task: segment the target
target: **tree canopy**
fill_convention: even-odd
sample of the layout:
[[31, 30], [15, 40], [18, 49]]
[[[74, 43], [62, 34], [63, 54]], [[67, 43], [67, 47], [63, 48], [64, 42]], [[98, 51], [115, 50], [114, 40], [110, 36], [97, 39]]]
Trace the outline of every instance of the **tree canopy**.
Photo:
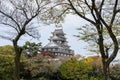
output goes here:
[[40, 53], [41, 51], [41, 43], [30, 42], [29, 41], [25, 42], [25, 43], [23, 47], [25, 49], [23, 51], [24, 53], [28, 58], [33, 57]]

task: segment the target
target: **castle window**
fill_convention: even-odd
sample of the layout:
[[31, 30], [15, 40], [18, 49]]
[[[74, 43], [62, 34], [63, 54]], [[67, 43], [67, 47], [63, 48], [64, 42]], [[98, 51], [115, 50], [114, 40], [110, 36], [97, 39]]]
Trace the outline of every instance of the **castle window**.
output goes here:
[[48, 51], [51, 51], [51, 49], [48, 49]]
[[53, 50], [54, 51], [55, 51], [54, 47]]
[[57, 53], [54, 54], [57, 55]]

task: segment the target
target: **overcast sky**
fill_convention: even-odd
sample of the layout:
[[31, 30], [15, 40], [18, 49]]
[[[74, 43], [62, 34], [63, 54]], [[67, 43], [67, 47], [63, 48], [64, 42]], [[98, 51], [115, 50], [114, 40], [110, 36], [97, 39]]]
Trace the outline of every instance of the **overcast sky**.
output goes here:
[[[87, 43], [83, 42], [85, 41], [79, 40], [77, 39], [79, 38], [77, 38], [72, 35], [78, 34], [78, 30], [76, 30], [76, 29], [85, 24], [87, 23], [89, 22], [87, 22], [82, 19], [81, 19], [78, 17], [74, 15], [68, 15], [68, 17], [67, 15], [63, 24], [62, 23], [64, 33], [66, 34], [65, 37], [67, 38], [68, 44], [69, 46], [70, 44], [72, 51], [73, 49], [75, 53], [78, 54], [82, 55], [83, 56], [88, 56], [97, 55], [94, 53], [92, 53], [88, 51], [85, 49], [83, 48], [88, 47]], [[40, 40], [35, 40], [28, 37], [20, 40], [19, 45], [23, 45], [25, 41], [30, 41], [38, 43], [38, 42], [42, 42], [42, 46], [44, 46], [49, 42], [48, 38], [49, 40], [50, 36], [52, 36], [51, 32], [52, 32], [57, 28], [53, 25], [50, 25], [46, 26], [42, 26], [39, 28], [39, 32], [41, 35], [41, 36]], [[11, 42], [6, 40], [0, 39], [0, 46], [11, 44], [12, 44]], [[0, 32], [1, 30], [3, 28], [0, 28]], [[2, 34], [1, 31], [0, 34]], [[118, 55], [117, 57], [119, 57]]]
[[[66, 35], [64, 36], [67, 38], [68, 44], [72, 47], [70, 48], [74, 50], [76, 54], [80, 54], [84, 56], [93, 55], [85, 49], [83, 49], [87, 46], [86, 43], [85, 43], [72, 35], [78, 34], [78, 30], [75, 30], [86, 23], [85, 21], [74, 15], [68, 15], [68, 17], [67, 15], [63, 24], [62, 23], [63, 30]], [[20, 40], [19, 44], [21, 45], [25, 44], [23, 43], [28, 40], [28, 41], [37, 42], [42, 42], [42, 46], [44, 46], [49, 42], [48, 38], [49, 40], [50, 36], [52, 36], [51, 32], [52, 32], [57, 28], [53, 25], [47, 25], [49, 26], [44, 25], [46, 26], [41, 26], [39, 29], [39, 31], [41, 35], [41, 36], [40, 40], [36, 40], [32, 39], [31, 41], [31, 38], [25, 38]], [[11, 42], [6, 40], [0, 39], [0, 46], [11, 44], [12, 44]], [[1, 30], [3, 28], [0, 28], [0, 32]], [[2, 34], [1, 31], [0, 34]]]

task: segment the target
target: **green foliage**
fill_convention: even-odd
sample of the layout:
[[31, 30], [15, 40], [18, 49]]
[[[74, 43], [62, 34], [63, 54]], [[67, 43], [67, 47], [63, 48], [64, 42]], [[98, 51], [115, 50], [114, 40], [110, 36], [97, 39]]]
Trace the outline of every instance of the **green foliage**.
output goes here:
[[95, 77], [90, 77], [90, 80], [105, 80], [103, 78], [99, 79]]
[[13, 52], [14, 54], [13, 47], [9, 45], [5, 46], [1, 46], [0, 49], [0, 80], [13, 80], [14, 68], [14, 57]]
[[9, 56], [3, 55], [0, 54], [0, 63], [1, 61], [0, 66], [0, 79], [3, 80], [13, 80], [14, 68], [13, 70], [14, 66], [14, 62], [13, 59], [14, 57], [13, 56]]
[[14, 55], [14, 51], [13, 46], [9, 45], [5, 45], [7, 46], [0, 46], [0, 54], [9, 55]]
[[24, 48], [23, 53], [25, 53], [25, 54], [28, 58], [31, 57], [36, 56], [39, 52], [40, 54], [41, 48], [41, 43], [29, 42], [28, 40], [23, 47]]
[[53, 80], [54, 78], [55, 76], [56, 78], [56, 73], [59, 65], [60, 64], [56, 62], [51, 60], [51, 61], [48, 60], [50, 59], [42, 56], [37, 55], [39, 56], [32, 57], [26, 61], [21, 64], [25, 64], [23, 66], [25, 70], [31, 71], [30, 72], [30, 73], [33, 79], [38, 80], [40, 78], [41, 80], [41, 76], [43, 79], [43, 77], [47, 79], [47, 80], [52, 79]]
[[100, 58], [97, 59], [99, 60], [95, 60], [91, 57], [90, 56], [87, 60], [85, 59], [84, 59], [80, 61], [79, 61], [74, 58], [62, 64], [59, 68], [59, 77], [64, 80], [104, 80], [102, 74], [103, 76], [102, 72], [103, 74], [101, 67], [102, 69], [101, 64], [99, 61]]
[[111, 78], [115, 80], [119, 80], [120, 78], [120, 63], [118, 64], [116, 64], [112, 67], [110, 77], [111, 75]]
[[21, 78], [20, 80], [26, 80], [22, 78]]
[[[13, 80], [14, 78], [13, 79], [14, 73], [14, 65], [15, 67], [14, 63], [14, 59], [15, 55], [14, 52], [15, 54], [13, 47], [14, 46], [8, 45], [4, 46], [1, 46], [0, 49], [0, 80]], [[25, 56], [24, 55], [23, 53], [21, 56], [21, 59], [21, 68], [24, 68], [22, 65], [26, 65], [25, 64], [27, 65], [26, 60], [27, 60]], [[21, 72], [20, 75], [28, 74], [27, 75], [29, 74], [25, 72], [28, 72], [23, 69], [21, 69]], [[22, 77], [21, 79], [23, 79]]]
[[37, 80], [46, 80], [46, 78], [42, 77]]
[[89, 74], [92, 69], [92, 66], [88, 65], [90, 64], [85, 64], [83, 61], [71, 60], [61, 65], [59, 70], [61, 74], [61, 78], [65, 79], [66, 80], [89, 80], [88, 74]]
[[[94, 65], [94, 61], [91, 56], [86, 60], [88, 61], [81, 60], [83, 61], [77, 61], [77, 59], [73, 58], [70, 60], [66, 62], [66, 60], [60, 67], [58, 66], [62, 63], [60, 61], [60, 63], [56, 61], [53, 60], [49, 61], [49, 59], [45, 57], [37, 56], [33, 57], [29, 59], [26, 58], [24, 54], [22, 54], [21, 59], [21, 71], [20, 75], [22, 75], [21, 78], [21, 80], [27, 80], [31, 79], [40, 80], [58, 80], [58, 78], [62, 79], [63, 80], [75, 80], [79, 79], [84, 80], [102, 80], [102, 79], [101, 75], [97, 75], [101, 73], [101, 68], [100, 70], [99, 66], [92, 66]], [[12, 47], [12, 46], [8, 48], [8, 47], [2, 46], [1, 48], [0, 46], [0, 50], [4, 50], [3, 49], [5, 50], [1, 52], [3, 53], [0, 53], [0, 63], [1, 61], [0, 66], [0, 79], [5, 80], [13, 80], [14, 68], [14, 54], [11, 54], [15, 52], [14, 51]], [[98, 61], [97, 64], [99, 61], [98, 59]], [[4, 48], [2, 47], [6, 47]]]

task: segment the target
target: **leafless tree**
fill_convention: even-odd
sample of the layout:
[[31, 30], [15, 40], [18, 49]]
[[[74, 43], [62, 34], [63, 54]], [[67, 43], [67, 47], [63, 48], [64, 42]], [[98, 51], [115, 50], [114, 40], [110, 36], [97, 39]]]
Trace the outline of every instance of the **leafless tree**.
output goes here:
[[41, 22], [45, 19], [42, 17], [47, 17], [44, 14], [45, 12], [46, 14], [49, 9], [51, 2], [50, 4], [50, 0], [0, 0], [0, 27], [1, 25], [0, 29], [5, 30], [5, 34], [4, 35], [0, 34], [0, 37], [8, 40], [12, 41], [14, 47], [15, 53], [15, 60], [14, 58], [15, 64], [15, 73], [14, 80], [20, 80], [20, 75], [19, 77], [20, 71], [20, 59], [22, 51], [22, 49], [18, 44], [18, 43], [23, 36], [24, 35], [28, 35], [34, 38], [39, 38], [39, 34], [36, 28], [37, 23], [35, 22]]

